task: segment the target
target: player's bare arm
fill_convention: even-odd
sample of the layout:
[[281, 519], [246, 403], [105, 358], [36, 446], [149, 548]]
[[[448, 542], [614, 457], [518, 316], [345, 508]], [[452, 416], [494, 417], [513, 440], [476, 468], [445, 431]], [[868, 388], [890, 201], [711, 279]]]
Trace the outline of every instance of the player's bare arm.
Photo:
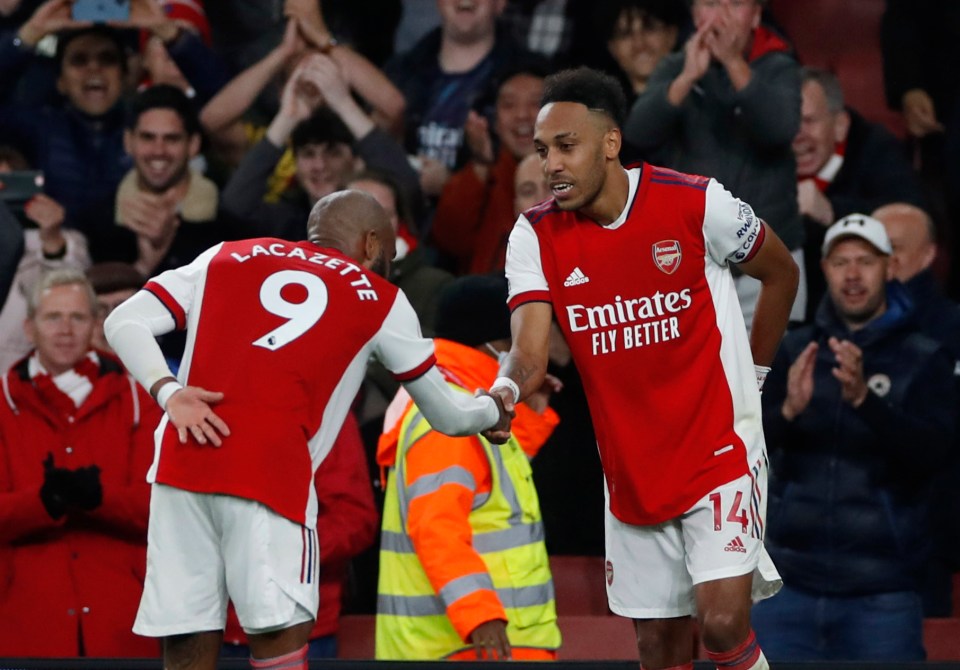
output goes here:
[[[517, 402], [540, 390], [546, 374], [549, 349], [549, 337], [552, 318], [552, 309], [549, 304], [541, 302], [530, 302], [520, 306], [513, 311], [511, 319], [512, 347], [501, 365], [497, 380], [492, 385], [490, 393], [499, 397], [507, 411], [513, 413]], [[482, 434], [492, 442], [502, 442], [509, 438], [509, 432], [505, 433], [492, 428]]]
[[512, 343], [511, 350], [501, 366], [499, 376], [512, 379], [520, 388], [520, 397], [512, 400], [519, 401], [538, 391], [542, 385], [547, 368], [549, 348], [549, 339], [552, 316], [552, 307], [546, 302], [529, 302], [514, 310], [511, 316], [511, 327]]
[[746, 274], [759, 280], [762, 286], [756, 307], [750, 338], [751, 351], [756, 365], [767, 366], [771, 364], [786, 328], [799, 283], [799, 269], [789, 251], [768, 225], [764, 222], [764, 237], [762, 245], [752, 259], [739, 265], [740, 269]]

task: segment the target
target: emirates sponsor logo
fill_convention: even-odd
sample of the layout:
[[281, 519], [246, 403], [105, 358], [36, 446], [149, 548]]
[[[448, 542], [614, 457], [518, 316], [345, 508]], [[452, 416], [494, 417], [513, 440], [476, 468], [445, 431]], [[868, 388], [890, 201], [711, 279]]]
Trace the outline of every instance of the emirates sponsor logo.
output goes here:
[[659, 291], [650, 296], [624, 299], [618, 295], [613, 302], [594, 306], [587, 306], [579, 304], [568, 305], [566, 309], [570, 328], [573, 333], [607, 327], [677, 314], [692, 305], [691, 289], [687, 288], [681, 291], [664, 293]]

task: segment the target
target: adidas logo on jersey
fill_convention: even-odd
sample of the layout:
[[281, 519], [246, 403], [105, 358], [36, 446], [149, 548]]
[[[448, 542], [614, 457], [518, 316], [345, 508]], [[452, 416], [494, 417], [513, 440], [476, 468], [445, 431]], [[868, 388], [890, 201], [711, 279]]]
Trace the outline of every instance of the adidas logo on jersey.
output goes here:
[[736, 537], [728, 543], [724, 549], [724, 551], [729, 552], [735, 552], [746, 553], [746, 549], [740, 537]]
[[570, 287], [587, 283], [591, 280], [581, 271], [579, 267], [575, 267], [573, 271], [569, 275], [564, 282], [564, 287]]

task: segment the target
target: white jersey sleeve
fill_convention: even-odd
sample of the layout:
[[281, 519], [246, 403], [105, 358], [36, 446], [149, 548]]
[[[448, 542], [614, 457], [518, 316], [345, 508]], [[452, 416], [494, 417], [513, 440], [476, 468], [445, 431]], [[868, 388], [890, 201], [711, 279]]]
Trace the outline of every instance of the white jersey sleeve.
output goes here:
[[377, 335], [374, 344], [374, 354], [399, 381], [415, 378], [431, 367], [435, 362], [433, 341], [422, 336], [418, 317], [402, 290], [398, 290], [396, 298]]
[[708, 253], [714, 261], [720, 265], [724, 265], [728, 262], [741, 263], [752, 258], [763, 242], [763, 222], [755, 214], [750, 205], [736, 198], [715, 179], [710, 179], [706, 190], [703, 227]]
[[398, 290], [396, 299], [376, 339], [374, 351], [377, 357], [405, 387], [433, 427], [449, 435], [467, 435], [474, 434], [493, 426], [499, 418], [499, 410], [491, 397], [476, 398], [460, 393], [453, 392], [435, 367], [436, 362], [433, 341], [421, 335], [419, 320], [404, 293]]
[[538, 238], [527, 218], [521, 213], [510, 235], [506, 255], [505, 269], [509, 287], [508, 294], [508, 303], [513, 304], [514, 298], [523, 294], [549, 292], [548, 284], [543, 271]]
[[168, 308], [154, 295], [145, 291], [140, 291], [118, 306], [105, 320], [103, 328], [105, 337], [115, 352], [135, 379], [149, 392], [155, 382], [163, 378], [173, 375], [154, 336], [175, 330], [175, 320]]
[[474, 397], [464, 393], [453, 391], [436, 368], [432, 366], [425, 374], [412, 381], [405, 383], [405, 388], [433, 428], [448, 435], [455, 436], [473, 435], [495, 425], [499, 418], [499, 410], [494, 399], [488, 396]]
[[224, 245], [220, 243], [208, 249], [195, 258], [190, 264], [166, 271], [148, 281], [145, 288], [156, 295], [171, 312], [179, 329], [186, 328], [185, 315], [190, 313], [199, 297], [197, 288], [203, 285], [202, 280], [205, 276], [212, 260]]
[[173, 375], [154, 337], [186, 326], [186, 317], [197, 299], [196, 290], [206, 272], [211, 260], [221, 248], [221, 243], [204, 252], [188, 265], [165, 272], [147, 282], [146, 288], [116, 308], [104, 323], [104, 335], [129, 371], [148, 392], [158, 380]]

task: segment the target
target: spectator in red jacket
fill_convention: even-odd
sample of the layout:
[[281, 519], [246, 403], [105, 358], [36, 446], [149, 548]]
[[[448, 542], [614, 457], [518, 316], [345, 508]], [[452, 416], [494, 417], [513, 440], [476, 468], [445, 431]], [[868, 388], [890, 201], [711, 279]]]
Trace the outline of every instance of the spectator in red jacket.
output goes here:
[[471, 110], [464, 127], [465, 141], [470, 151], [470, 161], [450, 177], [443, 189], [433, 221], [431, 234], [436, 247], [454, 262], [457, 274], [492, 272], [503, 268], [507, 238], [516, 220], [514, 209], [514, 176], [518, 162], [533, 152], [533, 128], [540, 105], [544, 73], [534, 65], [521, 64], [505, 78], [497, 91], [493, 126], [491, 130], [485, 117]]
[[25, 328], [36, 349], [0, 377], [0, 576], [1, 657], [159, 656], [159, 648], [154, 640], [135, 636], [131, 630], [141, 593], [145, 567], [146, 531], [150, 493], [145, 477], [153, 453], [152, 434], [159, 420], [159, 408], [110, 355], [91, 349], [96, 304], [92, 288], [80, 270], [62, 268], [43, 277], [30, 297]]
[[[318, 500], [317, 528], [320, 548], [320, 604], [309, 644], [308, 659], [335, 658], [337, 654], [336, 637], [344, 589], [350, 560], [373, 543], [379, 524], [379, 515], [375, 506], [369, 472], [357, 422], [352, 413], [348, 413], [342, 429], [329, 454], [320, 465], [314, 479]], [[231, 606], [224, 637], [223, 657], [249, 656], [247, 639]]]

